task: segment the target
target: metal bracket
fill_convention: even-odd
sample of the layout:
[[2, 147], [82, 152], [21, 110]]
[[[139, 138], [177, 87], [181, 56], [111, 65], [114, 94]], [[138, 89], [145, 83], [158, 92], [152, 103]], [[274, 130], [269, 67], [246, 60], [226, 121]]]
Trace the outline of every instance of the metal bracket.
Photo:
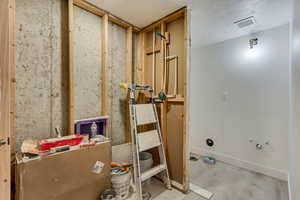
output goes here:
[[0, 147], [7, 144], [7, 141], [4, 139], [0, 139]]

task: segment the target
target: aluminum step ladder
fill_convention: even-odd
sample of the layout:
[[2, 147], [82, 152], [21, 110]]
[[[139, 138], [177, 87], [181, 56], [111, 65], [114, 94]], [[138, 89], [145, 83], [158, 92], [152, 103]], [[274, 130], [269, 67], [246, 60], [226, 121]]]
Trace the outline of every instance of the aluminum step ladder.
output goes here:
[[[153, 90], [151, 86], [139, 86], [134, 84], [127, 87], [130, 92], [130, 99], [129, 103], [130, 117], [131, 132], [132, 146], [134, 173], [134, 180], [136, 188], [137, 198], [139, 200], [143, 200], [142, 189], [142, 182], [154, 176], [158, 175], [163, 181], [165, 185], [168, 189], [171, 189], [171, 185], [168, 171], [165, 153], [164, 146], [161, 134], [160, 125], [155, 103], [153, 99], [152, 97], [149, 104], [137, 104], [135, 98], [135, 90], [146, 90], [150, 92], [153, 98], [153, 94]], [[157, 147], [158, 149], [160, 160], [160, 164], [142, 173], [141, 171], [139, 153], [151, 149]], [[143, 132], [138, 132], [138, 127], [146, 125], [152, 125], [154, 129]]]

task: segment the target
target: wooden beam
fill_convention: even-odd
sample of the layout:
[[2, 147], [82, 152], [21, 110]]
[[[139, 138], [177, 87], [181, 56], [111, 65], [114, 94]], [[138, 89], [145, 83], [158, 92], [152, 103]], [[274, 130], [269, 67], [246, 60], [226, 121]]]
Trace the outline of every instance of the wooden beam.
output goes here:
[[108, 86], [108, 16], [107, 14], [103, 16], [102, 23], [102, 67], [101, 65], [102, 73], [101, 71], [102, 77], [101, 84], [102, 92], [101, 96], [102, 98], [101, 111], [102, 115], [109, 115], [109, 109], [110, 103], [109, 105]]
[[10, 140], [11, 150], [11, 154], [12, 164], [15, 160], [16, 144], [15, 121], [16, 115], [16, 52], [16, 44], [15, 21], [15, 0], [10, 0], [11, 5], [10, 8], [10, 22], [11, 28], [10, 41], [11, 47], [10, 52], [11, 50], [10, 56], [11, 66], [10, 64], [11, 73], [10, 71], [11, 77], [10, 76], [11, 82], [11, 98], [10, 117], [11, 123], [10, 123], [11, 131]]
[[[126, 81], [128, 83], [132, 83], [134, 82], [133, 77], [133, 52], [132, 54], [133, 46], [133, 32], [132, 27], [129, 27], [127, 28], [126, 41]], [[125, 141], [126, 143], [131, 142], [131, 131], [129, 113], [129, 105], [127, 105], [126, 108], [127, 111], [125, 112], [127, 113], [125, 121], [126, 125], [125, 131]], [[126, 90], [127, 94], [127, 99], [129, 99], [129, 94]]]
[[[153, 47], [147, 47], [149, 48], [145, 48], [145, 51], [146, 55], [150, 55], [153, 54]], [[156, 53], [160, 53], [161, 49], [159, 45], [156, 45], [154, 52]]]
[[141, 32], [148, 32], [155, 28], [156, 27], [160, 27], [158, 26], [162, 23], [160, 22], [168, 23], [177, 19], [183, 16], [184, 16], [185, 11], [186, 7], [184, 7], [164, 17], [141, 29]]
[[127, 83], [133, 83], [133, 79], [132, 75], [133, 69], [133, 56], [132, 52], [133, 46], [133, 32], [132, 27], [128, 27], [127, 30], [127, 42], [126, 59], [127, 66], [126, 69], [126, 77]]
[[139, 40], [140, 44], [139, 47], [140, 45], [139, 51], [140, 55], [139, 53], [140, 61], [140, 78], [139, 83], [144, 85], [145, 83], [145, 55], [146, 57], [145, 52], [145, 33], [139, 33]]
[[124, 28], [127, 28], [132, 27], [133, 31], [135, 32], [139, 32], [140, 30], [139, 28], [120, 18], [103, 9], [99, 8], [91, 3], [86, 1], [87, 0], [74, 0], [74, 5], [75, 5], [85, 10], [101, 17], [102, 17], [105, 15], [109, 16], [108, 17], [108, 20]]
[[[161, 118], [161, 126], [162, 136], [166, 153], [166, 155], [168, 155], [167, 152], [168, 148], [167, 147], [167, 109], [167, 102], [165, 101], [163, 101], [161, 105], [160, 120]], [[165, 46], [165, 42], [163, 39], [161, 40], [160, 51], [161, 52], [160, 57], [161, 73], [161, 77], [158, 78], [161, 78], [161, 87], [160, 89], [164, 91], [164, 84], [163, 82], [165, 70], [165, 61], [166, 51]], [[161, 26], [160, 24], [161, 29], [160, 31], [163, 36], [166, 31], [166, 26], [165, 22], [161, 22]]]
[[73, 45], [74, 37], [74, 31], [73, 33], [74, 27], [74, 21], [73, 23], [74, 17], [74, 11], [73, 0], [68, 0], [68, 18], [69, 38], [69, 83], [68, 90], [69, 88], [69, 93], [68, 97], [69, 103], [69, 124], [68, 128], [69, 134], [73, 134], [75, 133], [74, 128], [75, 114], [74, 109], [75, 111], [75, 105], [74, 98], [75, 100], [74, 89], [74, 43]]
[[11, 150], [10, 146], [11, 126], [11, 118], [10, 114], [11, 108], [11, 69], [15, 63], [14, 56], [15, 53], [14, 48], [14, 9], [15, 11], [14, 4], [15, 6], [14, 0], [3, 0], [0, 5], [0, 11], [1, 15], [0, 20], [0, 25], [1, 29], [0, 34], [0, 47], [1, 51], [0, 58], [0, 119], [0, 156], [1, 160], [0, 169], [0, 199], [7, 200], [11, 199]]
[[184, 10], [184, 53], [185, 69], [184, 90], [184, 121], [183, 128], [184, 126], [183, 135], [183, 183], [184, 191], [186, 192], [189, 190], [190, 176], [189, 170], [190, 172], [189, 162], [190, 164], [189, 157], [190, 153], [189, 140], [189, 130], [190, 124], [189, 117], [190, 103], [189, 105], [190, 99], [189, 89], [190, 71], [190, 64], [191, 60], [190, 53], [191, 46], [190, 17], [190, 12], [186, 7]]
[[74, 5], [75, 5], [91, 13], [101, 17], [105, 15], [107, 13], [101, 9], [98, 8], [92, 4], [86, 1], [82, 0], [73, 0]]

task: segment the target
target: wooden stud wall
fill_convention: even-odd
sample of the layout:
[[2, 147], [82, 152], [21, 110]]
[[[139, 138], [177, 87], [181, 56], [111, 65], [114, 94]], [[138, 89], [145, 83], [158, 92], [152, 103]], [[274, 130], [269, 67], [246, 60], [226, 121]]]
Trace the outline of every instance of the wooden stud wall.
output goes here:
[[[69, 72], [69, 93], [68, 97], [69, 105], [69, 134], [74, 133], [74, 104], [74, 53], [73, 10], [75, 5], [91, 13], [102, 17], [102, 52], [101, 95], [102, 97], [101, 114], [106, 116], [109, 112], [108, 79], [107, 71], [108, 65], [108, 20], [127, 29], [127, 55], [126, 78], [127, 82], [133, 82], [133, 67], [132, 54], [133, 32], [139, 33], [139, 50], [138, 83], [143, 84], [150, 84], [153, 78], [158, 85], [156, 92], [160, 90], [162, 85], [161, 74], [166, 63], [161, 60], [166, 54], [162, 41], [157, 37], [154, 47], [154, 51], [148, 48], [148, 44], [151, 40], [149, 36], [153, 38], [153, 31], [165, 32], [170, 30], [176, 20], [184, 20], [183, 26], [184, 34], [181, 47], [184, 51], [182, 64], [183, 68], [181, 81], [183, 85], [181, 95], [173, 99], [169, 99], [164, 102], [158, 102], [163, 138], [166, 145], [167, 154], [178, 156], [172, 152], [175, 149], [180, 149], [179, 167], [178, 160], [169, 157], [169, 165], [174, 185], [180, 189], [187, 191], [188, 189], [188, 144], [188, 93], [189, 57], [189, 48], [190, 44], [189, 29], [189, 16], [186, 8], [179, 10], [141, 30], [127, 22], [83, 0], [68, 0], [69, 57], [69, 62], [68, 66]], [[10, 55], [4, 53], [0, 55], [0, 63], [2, 68], [1, 75], [1, 91], [7, 95], [1, 95], [1, 119], [0, 134], [10, 137], [10, 131], [14, 135], [14, 127], [13, 123], [15, 116], [15, 68], [14, 25], [14, 0], [5, 0], [1, 4], [1, 27], [9, 27], [8, 30], [1, 31], [1, 48]], [[8, 191], [7, 185], [1, 182], [2, 174], [9, 174], [11, 169], [0, 166], [0, 191]], [[6, 148], [4, 153], [0, 146], [0, 158], [5, 157], [10, 163], [10, 148]], [[153, 64], [154, 60], [157, 67], [156, 78], [150, 76], [149, 65]], [[8, 199], [10, 193], [4, 193], [0, 192], [0, 199]], [[182, 136], [175, 141], [171, 132], [176, 132]], [[10, 12], [9, 16], [4, 16], [6, 6], [10, 6]], [[157, 58], [151, 60], [147, 58], [151, 52]], [[180, 132], [170, 124], [178, 124]], [[179, 169], [179, 172], [174, 171], [175, 167]], [[173, 145], [178, 143], [181, 148]], [[6, 181], [10, 182], [9, 175]], [[12, 138], [12, 144], [14, 144], [14, 138]], [[179, 119], [182, 123], [178, 123]], [[175, 39], [180, 41], [180, 38]], [[9, 36], [3, 34], [9, 34]]]
[[[173, 67], [174, 61], [169, 63], [165, 62], [163, 58], [166, 56], [178, 55], [179, 59], [178, 60], [179, 65], [178, 74], [178, 95], [174, 98], [170, 98], [164, 101], [156, 100], [159, 111], [162, 133], [166, 151], [169, 170], [171, 177], [173, 186], [184, 191], [188, 191], [189, 187], [189, 168], [188, 125], [188, 99], [189, 61], [189, 43], [190, 39], [189, 34], [189, 26], [188, 10], [183, 8], [160, 20], [143, 29], [140, 34], [142, 35], [141, 49], [142, 53], [141, 58], [143, 66], [140, 77], [143, 77], [142, 83], [144, 84], [155, 85], [156, 91], [155, 89], [156, 95], [161, 89], [163, 84], [162, 77], [164, 67], [169, 66], [170, 78], [167, 89], [172, 92], [174, 87], [174, 78], [175, 72]], [[164, 42], [158, 38], [155, 39], [161, 42], [153, 42], [153, 33], [160, 32], [164, 35], [166, 31], [170, 33], [170, 42], [168, 50], [164, 48]], [[156, 68], [155, 79], [153, 77], [153, 66]], [[156, 55], [160, 59], [154, 59], [152, 55]], [[155, 60], [155, 64], [153, 65], [153, 60]]]
[[[139, 31], [138, 28], [123, 20], [119, 18], [114, 16], [108, 12], [104, 10], [99, 8], [92, 4], [84, 0], [68, 0], [69, 4], [68, 9], [69, 17], [68, 21], [69, 27], [69, 134], [74, 134], [74, 111], [75, 107], [74, 80], [74, 46], [73, 48], [74, 36], [73, 30], [74, 26], [73, 20], [74, 12], [74, 5], [86, 11], [98, 16], [102, 17], [102, 46], [101, 81], [101, 115], [109, 115], [110, 111], [110, 99], [108, 93], [109, 86], [108, 79], [108, 35], [109, 37], [108, 28], [109, 21], [110, 21], [124, 28], [126, 28], [127, 32], [126, 41], [127, 39], [126, 62], [127, 63], [126, 70], [126, 78], [127, 82], [133, 82], [133, 62], [132, 58], [133, 38], [133, 32]], [[129, 136], [129, 125], [126, 121], [126, 141], [129, 141], [130, 137]], [[108, 137], [112, 137], [111, 136], [109, 127], [107, 130]]]

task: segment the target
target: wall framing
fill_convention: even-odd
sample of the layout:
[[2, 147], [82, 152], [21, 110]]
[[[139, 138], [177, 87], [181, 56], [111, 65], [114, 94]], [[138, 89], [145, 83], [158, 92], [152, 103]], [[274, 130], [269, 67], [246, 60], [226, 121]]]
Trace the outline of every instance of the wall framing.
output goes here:
[[[68, 128], [69, 134], [74, 133], [74, 111], [75, 107], [74, 92], [74, 48], [73, 44], [74, 38], [74, 34], [73, 30], [74, 26], [73, 18], [74, 14], [74, 5], [103, 18], [102, 27], [102, 70], [101, 77], [102, 81], [101, 90], [101, 95], [103, 100], [101, 106], [101, 114], [106, 116], [109, 112], [108, 84], [108, 77], [107, 73], [108, 61], [108, 22], [110, 21], [126, 29], [127, 35], [126, 60], [126, 78], [127, 82], [135, 82], [134, 74], [138, 73], [137, 83], [145, 84], [145, 56], [146, 48], [145, 44], [146, 32], [150, 31], [154, 28], [160, 27], [161, 32], [165, 32], [167, 24], [181, 17], [184, 17], [185, 23], [184, 49], [186, 61], [186, 71], [185, 75], [187, 81], [184, 85], [184, 96], [178, 97], [174, 99], [170, 99], [166, 102], [158, 102], [161, 110], [160, 115], [161, 120], [162, 132], [166, 132], [167, 126], [167, 117], [168, 104], [173, 103], [180, 103], [184, 105], [184, 115], [183, 150], [182, 154], [183, 164], [183, 180], [181, 183], [173, 182], [173, 185], [183, 191], [188, 191], [189, 185], [189, 169], [188, 165], [189, 151], [188, 141], [189, 133], [189, 119], [188, 115], [189, 99], [188, 83], [189, 77], [189, 67], [190, 63], [189, 58], [190, 39], [189, 20], [189, 11], [185, 8], [181, 9], [142, 29], [142, 30], [119, 18], [106, 11], [99, 8], [91, 4], [84, 0], [68, 0], [68, 58], [68, 81], [69, 85], [68, 90], [68, 107], [69, 113], [68, 118]], [[15, 4], [15, 0], [4, 0], [0, 7], [1, 11], [9, 6], [9, 14], [8, 18], [0, 18], [0, 24], [10, 22], [4, 26], [9, 28], [0, 34], [1, 43], [0, 44], [3, 48], [5, 53], [9, 53], [9, 61], [5, 60], [5, 64], [1, 76], [1, 87], [6, 95], [1, 95], [1, 119], [3, 115], [4, 117], [0, 127], [3, 133], [7, 134], [8, 138], [10, 137], [10, 146], [8, 145], [5, 156], [9, 155], [7, 159], [10, 164], [11, 154], [14, 159], [15, 146], [15, 132], [14, 128], [15, 112], [15, 87], [16, 83], [15, 76], [15, 43], [14, 38]], [[139, 55], [137, 71], [133, 69], [133, 33], [137, 33], [140, 41], [138, 52]], [[10, 168], [4, 170], [4, 174], [8, 174], [8, 183], [10, 183]], [[5, 46], [2, 40], [5, 33], [9, 34], [9, 41], [4, 40]], [[0, 200], [2, 194], [7, 195], [2, 199], [7, 199], [10, 194], [4, 193], [0, 193]], [[161, 57], [165, 55], [165, 51], [161, 45], [160, 50], [162, 52]], [[0, 63], [2, 68], [3, 56], [0, 55]], [[167, 144], [169, 138], [165, 135], [164, 140]], [[159, 66], [164, 66], [165, 62], [160, 62]], [[0, 181], [0, 189], [4, 188]], [[0, 166], [0, 175], [2, 175], [2, 169]], [[0, 146], [0, 156], [2, 154]], [[6, 191], [8, 187], [4, 186]], [[130, 139], [126, 139], [128, 142]]]
[[[167, 157], [169, 170], [175, 174], [182, 174], [174, 177], [171, 176], [173, 186], [185, 192], [189, 191], [189, 113], [189, 89], [190, 55], [190, 13], [187, 8], [183, 8], [161, 19], [142, 29], [140, 33], [142, 41], [140, 45], [140, 49], [141, 53], [140, 57], [141, 63], [141, 69], [139, 77], [143, 77], [138, 81], [143, 84], [153, 84], [153, 78], [151, 78], [151, 73], [149, 69], [154, 65], [158, 70], [162, 70], [168, 64], [162, 60], [167, 54], [166, 50], [163, 46], [163, 41], [159, 44], [152, 41], [151, 36], [151, 32], [155, 31], [159, 31], [162, 33], [168, 32], [169, 26], [179, 20], [183, 20], [182, 24], [183, 34], [180, 38], [182, 41], [183, 54], [181, 59], [183, 64], [182, 79], [182, 95], [176, 95], [176, 98], [171, 98], [164, 101], [156, 100], [158, 109], [160, 110], [160, 118], [162, 133], [167, 155], [171, 155], [171, 152], [175, 149], [173, 145], [182, 144], [182, 148], [180, 152], [181, 157], [179, 162], [175, 157]], [[173, 130], [175, 133], [177, 129], [172, 129], [169, 123], [174, 124], [174, 119], [182, 121], [181, 130], [183, 130], [179, 133], [180, 137], [174, 140]], [[159, 54], [160, 58], [155, 65], [150, 60], [154, 60], [150, 55]], [[159, 81], [155, 80], [155, 84], [161, 84], [163, 80]], [[172, 52], [176, 51], [179, 47], [173, 47]], [[182, 166], [175, 165], [177, 164], [182, 162]], [[175, 168], [180, 168], [179, 172], [174, 169]], [[152, 46], [148, 46], [152, 43]]]
[[[74, 13], [74, 5], [90, 13], [98, 16], [102, 18], [102, 45], [101, 82], [101, 108], [100, 115], [109, 115], [110, 111], [110, 99], [108, 93], [109, 86], [108, 79], [108, 34], [108, 25], [110, 21], [122, 27], [127, 29], [126, 36], [127, 43], [126, 56], [126, 78], [127, 82], [133, 82], [133, 68], [132, 51], [133, 45], [132, 36], [133, 32], [139, 31], [138, 28], [123, 20], [115, 16], [104, 10], [99, 8], [92, 4], [84, 0], [68, 0], [68, 15], [69, 37], [69, 96], [69, 124], [68, 128], [69, 134], [74, 134], [74, 126], [75, 116], [74, 111], [75, 107], [74, 80], [74, 47], [73, 43], [74, 39], [74, 31], [73, 33], [74, 25], [73, 19]], [[129, 141], [128, 132], [126, 127], [126, 141]], [[111, 137], [110, 129], [108, 128], [107, 132], [109, 137]], [[128, 124], [128, 122], [125, 123]]]

